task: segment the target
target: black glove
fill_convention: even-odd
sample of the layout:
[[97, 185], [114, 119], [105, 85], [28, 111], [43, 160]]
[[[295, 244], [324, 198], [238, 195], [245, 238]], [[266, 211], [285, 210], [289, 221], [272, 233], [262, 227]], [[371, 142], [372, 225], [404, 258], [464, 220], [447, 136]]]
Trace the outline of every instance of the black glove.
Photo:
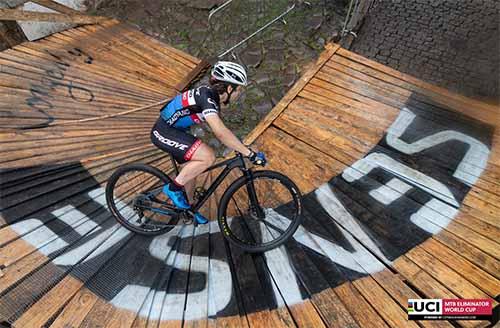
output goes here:
[[251, 151], [251, 153], [248, 157], [253, 164], [258, 165], [265, 166], [267, 162], [267, 161], [263, 152], [257, 152]]

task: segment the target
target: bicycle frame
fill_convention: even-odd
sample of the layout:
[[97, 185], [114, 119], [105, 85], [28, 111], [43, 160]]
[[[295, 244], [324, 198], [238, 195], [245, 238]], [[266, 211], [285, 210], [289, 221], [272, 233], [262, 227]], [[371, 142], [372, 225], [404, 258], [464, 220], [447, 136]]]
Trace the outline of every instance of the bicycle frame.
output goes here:
[[222, 182], [232, 170], [236, 168], [240, 168], [244, 175], [251, 179], [252, 177], [252, 171], [246, 167], [246, 164], [243, 157], [239, 152], [235, 157], [214, 165], [210, 167], [203, 172], [204, 173], [208, 172], [220, 167], [225, 166], [223, 170], [217, 177], [209, 187], [203, 197], [196, 202], [192, 207], [192, 212], [197, 212], [203, 205], [208, 198], [213, 194], [215, 190]]
[[[244, 175], [251, 181], [252, 177], [252, 173], [251, 169], [247, 168], [243, 155], [239, 153], [234, 157], [221, 162], [210, 167], [203, 172], [204, 173], [208, 172], [220, 167], [225, 166], [222, 172], [217, 177], [209, 187], [203, 196], [203, 197], [196, 201], [188, 211], [192, 214], [197, 212], [204, 204], [209, 197], [213, 194], [216, 189], [233, 169], [240, 168]], [[249, 189], [249, 194], [255, 205], [257, 200], [255, 191], [252, 185]], [[178, 174], [179, 170], [176, 161], [171, 154], [171, 159], [173, 164], [175, 173]], [[176, 207], [167, 205], [168, 209], [174, 212], [179, 213], [183, 212], [186, 210], [177, 209]], [[169, 215], [169, 212], [156, 208], [149, 208], [149, 209], [161, 214]], [[166, 205], [162, 201], [161, 205]]]

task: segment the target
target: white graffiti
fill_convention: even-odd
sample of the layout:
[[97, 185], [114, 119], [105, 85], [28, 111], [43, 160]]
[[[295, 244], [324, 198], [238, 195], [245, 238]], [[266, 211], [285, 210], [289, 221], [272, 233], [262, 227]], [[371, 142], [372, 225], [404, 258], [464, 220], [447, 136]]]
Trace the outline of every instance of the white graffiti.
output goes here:
[[[364, 158], [356, 162], [342, 173], [342, 177], [349, 182], [353, 182], [362, 178], [376, 168], [381, 168], [397, 177], [401, 181], [405, 181], [411, 185], [415, 186], [440, 199], [457, 207], [459, 206], [453, 195], [444, 184], [424, 174], [397, 161], [385, 154], [379, 153], [372, 153]], [[386, 187], [392, 189], [388, 184]]]
[[457, 140], [470, 146], [467, 152], [454, 172], [454, 176], [470, 186], [475, 183], [486, 167], [489, 154], [489, 149], [485, 145], [474, 138], [459, 132], [450, 130], [442, 131], [412, 143], [408, 143], [400, 139], [402, 135], [417, 116], [407, 108], [403, 108], [398, 117], [388, 130], [386, 140], [389, 145], [398, 150], [406, 154], [414, 154], [437, 145], [452, 140]]

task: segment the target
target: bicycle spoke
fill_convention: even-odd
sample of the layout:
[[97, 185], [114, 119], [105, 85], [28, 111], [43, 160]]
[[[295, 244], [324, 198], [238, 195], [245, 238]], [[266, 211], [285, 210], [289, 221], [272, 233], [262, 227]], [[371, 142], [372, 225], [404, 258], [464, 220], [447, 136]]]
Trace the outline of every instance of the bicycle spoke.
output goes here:
[[267, 226], [271, 228], [276, 231], [280, 232], [282, 234], [286, 231], [282, 229], [281, 229], [273, 224], [264, 219], [264, 220], [260, 221], [262, 222]]
[[110, 191], [106, 193], [112, 195], [111, 199], [107, 199], [108, 205], [112, 205], [114, 209], [113, 213], [117, 220], [132, 231], [147, 234], [155, 234], [162, 231], [169, 230], [174, 226], [178, 218], [177, 213], [167, 202], [162, 200], [167, 197], [161, 193], [165, 179], [161, 177], [162, 173], [146, 165], [135, 164], [118, 171], [117, 175], [113, 175], [108, 182]]
[[[237, 210], [240, 216], [240, 220], [233, 220], [234, 223], [236, 221], [240, 226], [243, 232], [243, 225], [244, 224], [246, 225], [245, 215], [238, 205], [235, 199], [234, 198], [232, 199]], [[251, 242], [255, 244], [255, 237], [251, 236], [251, 234], [250, 230], [247, 225], [247, 233], [248, 232], [250, 232], [250, 237], [252, 237], [252, 241]], [[243, 222], [243, 224], [241, 223]]]

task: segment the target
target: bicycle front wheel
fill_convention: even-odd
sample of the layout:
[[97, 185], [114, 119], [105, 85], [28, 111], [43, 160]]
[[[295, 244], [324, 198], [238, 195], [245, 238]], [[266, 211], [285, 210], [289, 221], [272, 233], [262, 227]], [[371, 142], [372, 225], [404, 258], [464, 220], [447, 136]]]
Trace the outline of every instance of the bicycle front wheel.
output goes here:
[[302, 209], [300, 192], [296, 185], [287, 177], [277, 172], [271, 171], [257, 171], [252, 173], [253, 179], [242, 177], [231, 184], [222, 197], [218, 209], [218, 219], [221, 231], [228, 240], [245, 251], [254, 253], [267, 251], [279, 246], [287, 241], [294, 233], [300, 224]]
[[161, 171], [151, 166], [144, 164], [132, 164], [121, 167], [115, 171], [109, 179], [106, 188], [106, 199], [108, 207], [117, 221], [129, 230], [144, 235], [155, 235], [167, 232], [175, 226], [178, 220], [178, 215], [167, 202], [167, 197], [162, 193], [162, 189], [165, 184], [169, 182], [169, 178]]

